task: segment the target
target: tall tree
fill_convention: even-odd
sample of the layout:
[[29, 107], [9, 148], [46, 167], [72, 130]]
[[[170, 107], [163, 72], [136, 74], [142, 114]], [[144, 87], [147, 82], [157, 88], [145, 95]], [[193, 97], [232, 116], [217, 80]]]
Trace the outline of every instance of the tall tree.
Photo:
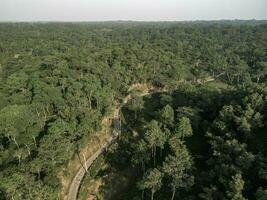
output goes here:
[[141, 110], [143, 108], [144, 104], [143, 98], [139, 96], [138, 96], [136, 97], [135, 97], [129, 102], [128, 109], [132, 110], [133, 112], [134, 110], [134, 116], [136, 121], [137, 116], [137, 112]]
[[185, 117], [182, 117], [179, 121], [175, 129], [175, 134], [180, 138], [184, 139], [186, 137], [192, 136], [193, 132], [189, 118]]
[[174, 113], [173, 108], [169, 105], [167, 105], [163, 107], [161, 111], [160, 109], [159, 115], [159, 119], [162, 124], [166, 127], [172, 127], [174, 119]]
[[227, 191], [227, 195], [229, 199], [236, 200], [245, 200], [247, 199], [243, 197], [242, 192], [244, 188], [244, 183], [245, 183], [243, 179], [242, 178], [241, 174], [236, 174], [236, 175], [232, 177], [232, 181], [230, 181], [229, 186], [229, 191]]
[[141, 190], [150, 189], [151, 191], [151, 200], [153, 200], [155, 192], [159, 190], [160, 189], [162, 185], [162, 181], [163, 175], [157, 168], [154, 168], [154, 169], [147, 171], [144, 175], [143, 179], [139, 182], [139, 186]]
[[156, 165], [156, 157], [157, 147], [158, 147], [162, 150], [167, 139], [166, 135], [162, 132], [158, 123], [156, 120], [152, 120], [152, 121], [148, 123], [144, 137], [145, 140], [151, 149], [151, 150], [154, 166]]
[[183, 188], [187, 190], [193, 185], [194, 181], [194, 179], [190, 172], [192, 165], [192, 161], [190, 156], [185, 147], [184, 149], [179, 151], [181, 152], [180, 153], [175, 155], [176, 156], [169, 155], [166, 159], [163, 165], [163, 172], [170, 177], [170, 181], [171, 181], [170, 185], [172, 189], [172, 195], [171, 200], [173, 200], [175, 196], [176, 190], [179, 188]]

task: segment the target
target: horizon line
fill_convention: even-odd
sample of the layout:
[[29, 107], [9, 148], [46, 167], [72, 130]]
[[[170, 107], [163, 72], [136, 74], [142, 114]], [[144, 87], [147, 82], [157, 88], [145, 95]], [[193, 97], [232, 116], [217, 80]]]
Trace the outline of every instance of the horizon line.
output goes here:
[[255, 18], [247, 19], [240, 19], [236, 18], [238, 19], [203, 19], [185, 20], [118, 20], [120, 19], [116, 20], [72, 20], [74, 21], [68, 20], [7, 20], [1, 21], [0, 19], [0, 23], [94, 23], [113, 22], [153, 22], [157, 23], [158, 22], [210, 22], [229, 21], [267, 21], [267, 17], [266, 19], [253, 19]]

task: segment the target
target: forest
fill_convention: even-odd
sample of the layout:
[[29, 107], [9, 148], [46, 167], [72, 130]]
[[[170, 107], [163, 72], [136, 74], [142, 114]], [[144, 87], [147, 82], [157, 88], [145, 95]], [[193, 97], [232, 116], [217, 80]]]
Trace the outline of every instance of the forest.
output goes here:
[[[102, 119], [112, 113], [115, 106], [129, 94], [129, 86], [136, 84], [149, 85], [152, 91], [148, 96], [137, 95], [140, 91], [131, 92], [133, 97], [121, 110], [122, 130], [118, 140], [103, 157], [94, 176], [90, 175], [91, 179], [102, 178], [103, 186], [97, 192], [95, 199], [134, 200], [193, 200], [197, 199], [214, 200], [267, 200], [267, 21], [201, 21], [197, 22], [105, 22], [79, 23], [0, 23], [0, 200], [52, 200], [61, 199], [62, 183], [62, 172], [80, 150], [87, 145], [88, 141], [99, 133]], [[122, 172], [126, 173], [125, 180], [108, 180], [112, 173], [119, 176]], [[126, 181], [120, 184], [121, 191], [115, 192], [116, 181]]]

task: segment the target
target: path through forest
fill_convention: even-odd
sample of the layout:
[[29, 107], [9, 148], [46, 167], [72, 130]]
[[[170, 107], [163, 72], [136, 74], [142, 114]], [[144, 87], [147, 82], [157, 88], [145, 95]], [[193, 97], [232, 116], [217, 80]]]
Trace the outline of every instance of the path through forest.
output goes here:
[[[90, 157], [83, 164], [79, 169], [71, 183], [68, 192], [67, 200], [76, 200], [82, 180], [86, 173], [89, 168], [96, 159], [114, 142], [115, 142], [120, 133], [120, 115], [119, 117], [121, 107], [126, 104], [132, 98], [131, 93], [124, 98], [122, 102], [114, 111], [112, 120], [114, 126], [112, 134], [108, 139], [105, 144], [104, 144]], [[141, 93], [137, 96], [144, 96], [150, 94], [149, 91], [149, 87], [145, 84], [137, 84], [130, 86], [128, 92], [130, 92], [133, 90], [137, 89], [141, 90]]]
[[[76, 200], [78, 195], [79, 189], [82, 182], [82, 180], [85, 175], [87, 171], [94, 161], [95, 160], [104, 152], [105, 152], [112, 143], [115, 142], [121, 131], [120, 128], [120, 109], [131, 100], [132, 96], [133, 95], [129, 94], [124, 98], [122, 102], [114, 111], [112, 120], [114, 126], [112, 134], [102, 146], [90, 157], [84, 163], [79, 169], [71, 183], [68, 192], [67, 200]], [[158, 92], [163, 92], [168, 90], [164, 89], [161, 89], [153, 90], [153, 88], [148, 86], [147, 84], [134, 84], [129, 87], [128, 93], [132, 93], [130, 92], [136, 90], [140, 92], [136, 95], [139, 96], [145, 96]], [[212, 78], [212, 79], [205, 80], [203, 83], [204, 83], [216, 80]], [[103, 120], [106, 120], [110, 118], [107, 118]]]

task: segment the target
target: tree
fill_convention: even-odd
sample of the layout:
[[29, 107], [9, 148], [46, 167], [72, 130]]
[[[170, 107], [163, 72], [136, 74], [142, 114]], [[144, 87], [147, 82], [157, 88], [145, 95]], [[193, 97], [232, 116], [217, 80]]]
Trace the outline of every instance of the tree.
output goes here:
[[242, 178], [241, 174], [237, 174], [234, 176], [232, 176], [232, 181], [230, 181], [229, 186], [229, 191], [227, 191], [227, 195], [229, 199], [236, 200], [246, 200], [246, 198], [244, 198], [242, 194], [242, 190], [244, 189], [244, 183], [245, 183], [243, 179]]
[[[127, 24], [129, 23], [57, 24], [52, 23], [40, 24], [18, 24], [0, 23], [0, 198], [36, 200], [47, 199], [57, 199], [61, 189], [59, 177], [69, 173], [62, 173], [78, 148], [89, 144], [88, 140], [95, 138], [102, 125], [109, 125], [107, 120], [102, 121], [128, 93], [129, 85], [142, 83], [165, 91], [160, 93], [155, 91], [148, 97], [135, 97], [141, 94], [130, 94], [133, 98], [122, 111], [129, 113], [123, 129], [138, 131], [138, 135], [125, 134], [118, 143], [115, 154], [119, 150], [119, 156], [112, 156], [108, 161], [118, 157], [126, 164], [132, 164], [143, 169], [137, 175], [144, 174], [147, 167], [155, 165], [160, 171], [164, 161], [171, 166], [182, 166], [180, 157], [185, 155], [183, 139], [192, 134], [185, 125], [178, 126], [183, 117], [188, 118], [196, 135], [190, 142], [190, 150], [195, 163], [194, 173], [196, 184], [187, 192], [184, 187], [177, 186], [175, 199], [198, 199], [197, 194], [203, 187], [206, 199], [232, 199], [242, 182], [236, 175], [241, 174], [245, 182], [242, 192], [245, 197], [263, 199], [266, 194], [267, 165], [266, 158], [266, 72], [266, 45], [267, 37], [266, 21], [230, 21], [226, 22]], [[162, 184], [160, 199], [169, 199], [169, 184]], [[159, 120], [155, 126], [145, 127], [152, 119]], [[163, 183], [172, 182], [171, 174], [167, 175]], [[191, 175], [191, 170], [184, 170], [182, 174]], [[254, 157], [259, 158], [261, 154], [262, 158], [254, 161]], [[206, 131], [212, 134], [205, 137]], [[210, 80], [214, 81], [203, 84]], [[174, 121], [172, 107], [174, 111]]]
[[179, 121], [182, 117], [186, 117], [190, 119], [190, 123], [191, 123], [193, 128], [198, 128], [199, 124], [200, 124], [201, 118], [200, 113], [198, 113], [202, 110], [198, 110], [200, 109], [184, 106], [180, 107], [179, 106], [176, 110], [176, 117], [177, 115], [176, 119]]
[[161, 94], [160, 97], [160, 102], [161, 106], [170, 105], [171, 105], [171, 104], [173, 100], [171, 95], [163, 94]]
[[164, 106], [162, 110], [159, 113], [159, 118], [162, 123], [165, 127], [172, 127], [174, 119], [174, 113], [173, 108], [169, 105], [165, 105], [167, 106]]
[[142, 97], [138, 96], [136, 97], [135, 97], [130, 101], [128, 105], [128, 109], [134, 111], [135, 115], [134, 115], [135, 117], [135, 121], [137, 118], [137, 112], [141, 110], [142, 109], [144, 105], [144, 101]]
[[256, 78], [257, 83], [261, 81], [261, 79], [265, 77], [267, 74], [267, 62], [257, 62], [255, 67], [253, 75], [254, 73]]
[[187, 117], [182, 117], [179, 121], [177, 125], [175, 131], [175, 135], [176, 133], [177, 137], [184, 139], [184, 137], [188, 137], [192, 135], [193, 133], [193, 132], [190, 121]]
[[146, 163], [150, 160], [150, 155], [148, 147], [148, 144], [142, 139], [135, 145], [134, 146], [134, 153], [132, 157], [132, 162], [135, 164], [139, 164], [141, 163], [143, 171], [145, 171], [146, 167], [145, 168]]
[[194, 181], [194, 179], [192, 175], [190, 175], [190, 171], [192, 166], [192, 161], [190, 156], [185, 147], [182, 147], [185, 149], [181, 150], [180, 149], [180, 154], [176, 154], [175, 156], [169, 155], [166, 159], [163, 165], [163, 172], [169, 176], [171, 180], [170, 186], [172, 187], [172, 195], [171, 200], [173, 200], [175, 196], [176, 190], [179, 188], [183, 188], [187, 190], [193, 185]]
[[255, 196], [256, 196], [256, 200], [267, 200], [267, 190], [262, 188], [263, 187], [261, 187], [257, 189]]
[[148, 123], [144, 137], [145, 140], [151, 149], [154, 166], [155, 166], [156, 162], [156, 154], [157, 148], [155, 147], [159, 147], [162, 150], [167, 139], [166, 135], [162, 132], [159, 125], [157, 121], [153, 120], [152, 121]]
[[215, 174], [217, 176], [221, 175], [226, 176], [230, 175], [232, 173], [236, 173], [240, 171], [249, 169], [251, 167], [253, 160], [254, 162], [255, 157], [252, 153], [247, 151], [247, 145], [243, 143], [238, 142], [238, 140], [234, 139], [229, 140], [225, 140], [218, 136], [212, 136], [211, 134], [207, 134], [210, 139], [211, 149], [214, 152], [210, 161], [213, 160], [210, 164], [212, 164], [216, 170]]
[[163, 175], [157, 168], [153, 168], [155, 169], [150, 170], [145, 173], [143, 178], [139, 183], [139, 187], [141, 190], [150, 189], [151, 191], [151, 200], [153, 200], [155, 192], [159, 190], [160, 189], [162, 185], [162, 181]]
[[213, 185], [209, 186], [211, 187], [207, 187], [203, 188], [203, 192], [198, 195], [201, 199], [208, 200], [212, 200], [220, 198], [217, 196], [219, 195], [215, 195], [219, 193], [217, 187]]

